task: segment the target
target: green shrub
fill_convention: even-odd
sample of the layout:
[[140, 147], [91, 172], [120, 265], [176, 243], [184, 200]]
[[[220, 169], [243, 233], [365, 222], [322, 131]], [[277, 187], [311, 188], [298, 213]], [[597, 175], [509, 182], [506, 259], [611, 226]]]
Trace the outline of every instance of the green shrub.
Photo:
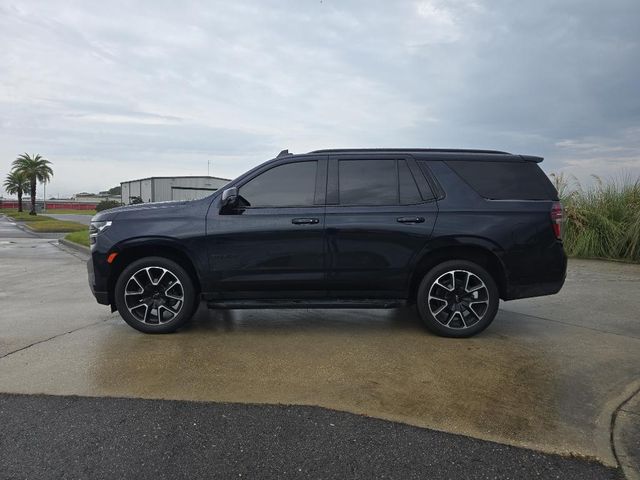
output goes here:
[[120, 202], [113, 200], [104, 200], [97, 204], [97, 205], [95, 210], [98, 212], [109, 209], [118, 207], [122, 205]]
[[573, 178], [574, 187], [563, 175], [552, 175], [552, 179], [558, 188], [565, 211], [565, 221], [563, 237], [566, 252], [571, 256], [593, 258], [605, 258], [636, 262], [640, 262], [640, 180], [627, 177], [605, 182], [594, 175], [594, 185], [585, 188]]

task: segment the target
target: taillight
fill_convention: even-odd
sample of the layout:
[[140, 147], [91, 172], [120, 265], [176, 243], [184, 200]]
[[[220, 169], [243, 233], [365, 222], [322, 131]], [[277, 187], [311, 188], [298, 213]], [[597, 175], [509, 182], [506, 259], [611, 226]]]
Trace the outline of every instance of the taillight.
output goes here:
[[557, 239], [561, 239], [562, 230], [563, 214], [563, 210], [562, 206], [560, 202], [555, 202], [552, 206], [550, 214], [553, 230], [555, 235]]

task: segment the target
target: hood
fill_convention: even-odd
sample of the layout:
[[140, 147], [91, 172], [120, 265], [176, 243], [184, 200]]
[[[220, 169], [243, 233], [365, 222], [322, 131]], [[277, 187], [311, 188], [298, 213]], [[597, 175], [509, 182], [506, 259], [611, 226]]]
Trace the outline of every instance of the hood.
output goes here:
[[172, 201], [145, 203], [118, 207], [98, 212], [92, 219], [92, 221], [103, 221], [112, 220], [118, 217], [123, 217], [150, 216], [156, 214], [165, 214], [172, 210], [178, 210], [187, 207], [191, 207], [198, 203], [202, 203], [204, 199], [199, 200], [179, 201]]

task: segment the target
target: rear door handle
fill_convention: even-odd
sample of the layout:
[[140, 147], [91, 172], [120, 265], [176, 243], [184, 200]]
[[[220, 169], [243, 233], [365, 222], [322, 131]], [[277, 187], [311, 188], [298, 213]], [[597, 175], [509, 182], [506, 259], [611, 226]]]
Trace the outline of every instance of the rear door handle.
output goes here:
[[412, 216], [414, 217], [408, 216], [406, 217], [399, 217], [397, 218], [397, 222], [402, 223], [422, 223], [426, 220], [425, 219], [424, 217], [420, 217]]
[[319, 219], [317, 218], [296, 218], [292, 219], [292, 224], [317, 224], [319, 223]]

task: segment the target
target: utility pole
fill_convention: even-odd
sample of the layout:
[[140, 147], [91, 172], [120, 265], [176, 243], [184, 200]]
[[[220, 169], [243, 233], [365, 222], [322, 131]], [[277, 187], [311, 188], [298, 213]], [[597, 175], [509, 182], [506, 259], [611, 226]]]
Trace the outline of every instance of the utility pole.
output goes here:
[[210, 176], [210, 161], [208, 158], [207, 163], [207, 176]]

